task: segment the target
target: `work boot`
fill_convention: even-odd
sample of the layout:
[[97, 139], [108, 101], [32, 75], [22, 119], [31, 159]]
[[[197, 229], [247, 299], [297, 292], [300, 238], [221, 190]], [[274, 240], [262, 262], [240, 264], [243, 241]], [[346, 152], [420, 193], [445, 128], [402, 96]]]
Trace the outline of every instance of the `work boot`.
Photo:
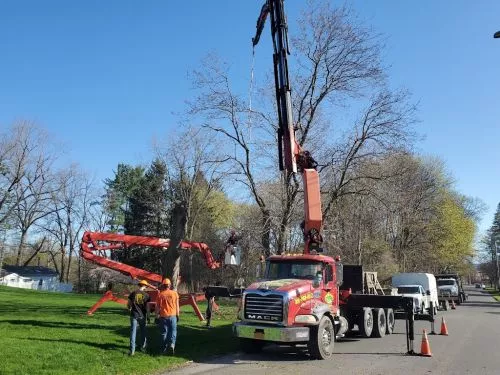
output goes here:
[[133, 351], [129, 351], [128, 356], [134, 356], [135, 354], [135, 352]]
[[168, 354], [170, 355], [174, 355], [175, 353], [175, 348], [172, 344], [168, 349]]

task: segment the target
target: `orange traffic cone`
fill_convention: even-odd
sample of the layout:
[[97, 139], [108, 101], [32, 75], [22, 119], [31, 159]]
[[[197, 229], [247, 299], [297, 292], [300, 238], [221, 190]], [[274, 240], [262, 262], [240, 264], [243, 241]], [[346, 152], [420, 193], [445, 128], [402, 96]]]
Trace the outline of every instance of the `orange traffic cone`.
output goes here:
[[452, 300], [451, 310], [452, 309], [456, 309], [456, 306], [454, 300]]
[[423, 333], [421, 345], [421, 352], [420, 354], [421, 356], [432, 357], [432, 355], [428, 339], [426, 330], [424, 328]]
[[440, 335], [444, 335], [448, 336], [448, 332], [446, 324], [444, 317], [442, 317], [441, 330]]

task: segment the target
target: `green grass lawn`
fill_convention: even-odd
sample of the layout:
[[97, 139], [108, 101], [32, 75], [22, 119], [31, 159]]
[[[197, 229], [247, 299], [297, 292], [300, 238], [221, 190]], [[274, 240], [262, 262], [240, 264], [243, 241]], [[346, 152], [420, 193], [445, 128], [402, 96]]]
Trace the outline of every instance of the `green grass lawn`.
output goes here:
[[[159, 373], [191, 360], [197, 360], [213, 355], [234, 351], [236, 347], [236, 342], [231, 335], [231, 323], [236, 314], [235, 305], [221, 306], [222, 316], [216, 316], [213, 322], [214, 328], [208, 331], [198, 319], [190, 306], [183, 306], [178, 329], [176, 352], [174, 357], [163, 356], [158, 353], [159, 332], [153, 324], [148, 326], [149, 346], [148, 353], [136, 352], [135, 357], [128, 357], [129, 329], [129, 319], [127, 310], [123, 306], [109, 301], [92, 316], [87, 316], [86, 311], [101, 296], [93, 295], [83, 295], [42, 292], [5, 287], [0, 287], [0, 374], [93, 374], [144, 374]], [[200, 308], [204, 311], [206, 305], [200, 304]]]

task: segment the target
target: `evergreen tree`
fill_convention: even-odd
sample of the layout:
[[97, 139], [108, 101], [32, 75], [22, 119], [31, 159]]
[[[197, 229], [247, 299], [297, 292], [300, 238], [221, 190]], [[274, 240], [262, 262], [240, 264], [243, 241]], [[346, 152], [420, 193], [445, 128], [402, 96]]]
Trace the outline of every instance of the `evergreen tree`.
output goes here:
[[117, 170], [115, 173], [114, 179], [105, 179], [106, 191], [104, 198], [105, 202], [105, 209], [108, 216], [107, 223], [111, 232], [123, 232], [125, 225], [125, 217], [129, 207], [129, 203], [132, 196], [141, 186], [144, 178], [144, 168], [139, 166], [134, 167], [126, 164], [118, 164]]

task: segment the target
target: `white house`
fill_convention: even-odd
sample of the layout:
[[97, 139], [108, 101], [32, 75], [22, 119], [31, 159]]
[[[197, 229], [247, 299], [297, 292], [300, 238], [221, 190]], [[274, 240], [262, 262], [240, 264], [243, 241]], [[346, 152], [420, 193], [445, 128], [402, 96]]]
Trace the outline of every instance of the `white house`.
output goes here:
[[56, 271], [46, 267], [34, 266], [28, 266], [24, 267], [4, 265], [0, 273], [0, 285], [29, 289], [49, 291], [68, 292], [72, 292], [72, 285], [69, 283], [60, 283], [58, 279], [59, 275]]

